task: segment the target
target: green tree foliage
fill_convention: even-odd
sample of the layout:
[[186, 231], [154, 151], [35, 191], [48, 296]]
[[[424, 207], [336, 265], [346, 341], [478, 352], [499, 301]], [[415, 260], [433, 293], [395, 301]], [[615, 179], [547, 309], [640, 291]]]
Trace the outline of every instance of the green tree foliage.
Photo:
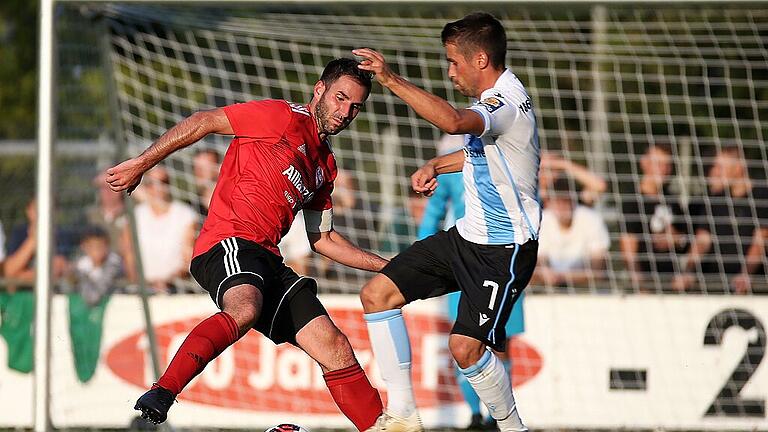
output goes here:
[[0, 118], [0, 139], [27, 139], [35, 137], [36, 120], [35, 115], [37, 48], [37, 26], [38, 2], [26, 0], [1, 0], [0, 5], [0, 104], [3, 114]]

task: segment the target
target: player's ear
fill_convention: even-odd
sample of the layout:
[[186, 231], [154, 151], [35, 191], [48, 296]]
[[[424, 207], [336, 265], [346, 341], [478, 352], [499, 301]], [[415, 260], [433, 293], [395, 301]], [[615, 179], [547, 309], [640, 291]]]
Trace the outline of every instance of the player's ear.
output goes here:
[[487, 53], [483, 51], [480, 51], [476, 54], [475, 59], [475, 63], [479, 69], [484, 69], [489, 66], [489, 58]]
[[325, 86], [323, 82], [318, 80], [314, 87], [313, 93], [313, 97], [321, 97], [325, 90]]

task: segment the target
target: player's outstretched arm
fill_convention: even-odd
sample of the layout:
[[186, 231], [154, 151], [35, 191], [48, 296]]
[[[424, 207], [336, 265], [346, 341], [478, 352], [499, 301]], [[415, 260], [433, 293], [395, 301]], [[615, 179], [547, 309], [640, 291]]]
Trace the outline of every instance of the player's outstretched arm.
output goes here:
[[437, 175], [441, 174], [461, 171], [465, 160], [463, 150], [460, 150], [455, 152], [432, 159], [419, 168], [411, 177], [412, 187], [415, 192], [424, 194], [426, 196], [431, 196], [438, 186]]
[[346, 266], [363, 270], [379, 272], [389, 261], [377, 255], [359, 248], [333, 229], [329, 231], [323, 232], [307, 232], [309, 241], [311, 246], [314, 251], [323, 255], [330, 259]]
[[226, 134], [233, 134], [233, 130], [223, 109], [214, 109], [205, 111], [200, 111], [193, 114], [174, 126], [165, 133], [139, 156], [125, 161], [107, 170], [106, 181], [112, 190], [116, 192], [126, 190], [130, 194], [139, 184], [144, 173], [175, 151], [188, 146], [196, 142], [211, 133]]
[[397, 95], [419, 115], [443, 131], [450, 134], [458, 134], [469, 133], [480, 136], [484, 130], [484, 123], [482, 117], [474, 111], [466, 109], [457, 109], [451, 105], [447, 101], [416, 86], [392, 71], [387, 64], [382, 54], [370, 48], [362, 48], [351, 51], [356, 55], [364, 58], [358, 68], [374, 73], [377, 81], [382, 85]]

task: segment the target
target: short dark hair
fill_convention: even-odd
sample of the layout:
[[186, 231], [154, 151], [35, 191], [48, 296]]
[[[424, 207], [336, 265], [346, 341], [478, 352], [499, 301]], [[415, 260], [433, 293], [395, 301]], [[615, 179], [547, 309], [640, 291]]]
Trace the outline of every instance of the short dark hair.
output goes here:
[[731, 155], [738, 158], [744, 158], [742, 147], [735, 143], [726, 143], [719, 146], [718, 153]]
[[197, 150], [195, 154], [195, 156], [196, 156], [204, 154], [209, 154], [213, 156], [217, 164], [221, 162], [221, 156], [218, 151], [212, 148], [202, 148], [198, 150]]
[[667, 142], [661, 141], [658, 142], [650, 143], [646, 150], [646, 152], [647, 152], [654, 148], [659, 150], [671, 156], [673, 155], [673, 149], [671, 144]]
[[459, 20], [446, 24], [442, 30], [441, 37], [443, 45], [450, 43], [456, 44], [460, 52], [467, 58], [473, 54], [479, 49], [484, 51], [488, 54], [491, 65], [498, 69], [505, 66], [506, 46], [506, 33], [501, 23], [493, 16], [484, 12], [474, 12]]
[[575, 189], [570, 178], [566, 176], [558, 176], [552, 184], [551, 192], [550, 193], [550, 197], [554, 199], [563, 199], [574, 200], [575, 194]]
[[343, 76], [348, 76], [366, 88], [369, 94], [372, 86], [372, 74], [358, 68], [359, 62], [350, 58], [337, 58], [328, 63], [322, 73], [320, 79], [327, 87]]
[[89, 239], [101, 239], [107, 242], [111, 241], [110, 240], [109, 236], [105, 230], [100, 227], [96, 226], [87, 226], [80, 232], [80, 241], [81, 243]]

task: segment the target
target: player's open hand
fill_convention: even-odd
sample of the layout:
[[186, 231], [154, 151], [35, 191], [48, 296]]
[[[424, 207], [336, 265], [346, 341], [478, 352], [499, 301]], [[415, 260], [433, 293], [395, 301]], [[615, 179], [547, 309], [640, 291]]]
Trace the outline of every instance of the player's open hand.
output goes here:
[[125, 190], [130, 195], [139, 184], [146, 169], [142, 163], [136, 159], [129, 159], [111, 168], [106, 171], [106, 181], [112, 191], [119, 192]]
[[369, 48], [360, 48], [352, 51], [356, 56], [363, 57], [363, 59], [358, 67], [363, 70], [374, 73], [377, 81], [381, 84], [386, 87], [395, 75], [391, 70], [381, 53]]
[[423, 194], [425, 196], [431, 196], [434, 192], [438, 185], [436, 177], [436, 171], [433, 165], [429, 163], [427, 163], [416, 171], [411, 177], [412, 187], [415, 192]]

